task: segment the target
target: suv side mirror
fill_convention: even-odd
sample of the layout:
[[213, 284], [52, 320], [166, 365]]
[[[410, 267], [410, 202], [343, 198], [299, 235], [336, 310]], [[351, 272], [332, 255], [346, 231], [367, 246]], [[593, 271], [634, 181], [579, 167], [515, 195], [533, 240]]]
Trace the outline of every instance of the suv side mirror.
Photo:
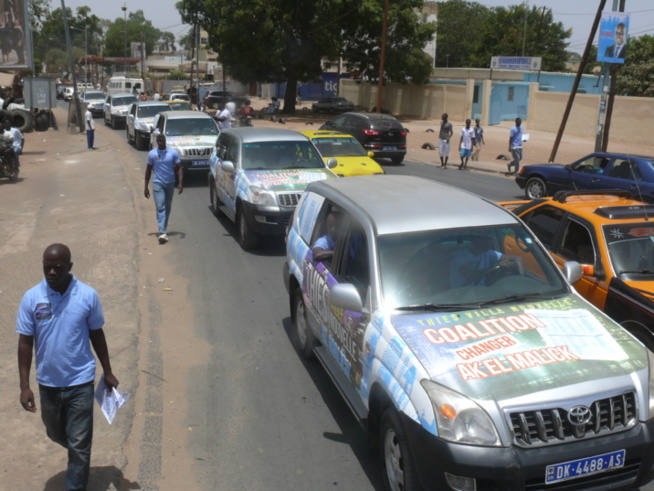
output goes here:
[[330, 169], [337, 167], [337, 159], [333, 157], [332, 157], [327, 160], [327, 167]]
[[354, 285], [350, 283], [342, 283], [333, 286], [330, 290], [330, 303], [335, 307], [356, 312], [363, 312], [363, 306], [361, 298], [358, 291]]
[[220, 165], [220, 168], [225, 172], [234, 172], [235, 170], [233, 162], [229, 161], [222, 161]]
[[577, 261], [569, 261], [564, 263], [563, 267], [563, 271], [564, 275], [569, 283], [574, 285], [576, 283], [581, 279], [583, 274], [582, 267]]

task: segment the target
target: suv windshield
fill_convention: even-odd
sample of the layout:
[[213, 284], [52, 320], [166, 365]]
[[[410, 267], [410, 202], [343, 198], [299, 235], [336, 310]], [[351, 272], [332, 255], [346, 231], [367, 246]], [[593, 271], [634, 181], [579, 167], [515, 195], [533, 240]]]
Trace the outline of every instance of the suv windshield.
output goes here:
[[218, 130], [212, 119], [208, 118], [190, 118], [188, 119], [170, 119], [167, 121], [165, 133], [166, 136], [199, 135], [218, 135]]
[[654, 274], [654, 226], [646, 222], [637, 222], [635, 223], [603, 225], [603, 232], [608, 248], [612, 266], [616, 275], [628, 275], [630, 280], [644, 280], [651, 281]]
[[162, 106], [152, 105], [150, 106], [139, 106], [137, 112], [137, 117], [142, 118], [154, 117], [159, 113], [166, 110], [170, 109], [168, 105]]
[[545, 251], [537, 245], [531, 234], [519, 224], [489, 227], [437, 230], [401, 234], [383, 235], [378, 238], [379, 263], [384, 299], [396, 308], [422, 308], [437, 310], [461, 310], [479, 308], [522, 300], [544, 300], [567, 294], [569, 290]]
[[367, 153], [355, 138], [316, 138], [312, 140], [323, 157], [346, 156], [367, 156]]
[[114, 97], [112, 100], [112, 105], [115, 106], [119, 106], [128, 105], [134, 102], [138, 102], [135, 96], [125, 96], [123, 97]]
[[83, 97], [83, 99], [87, 101], [92, 100], [101, 100], [105, 99], [105, 95], [103, 93], [97, 92], [99, 93], [85, 93]]
[[265, 169], [294, 169], [309, 168], [324, 169], [325, 165], [320, 155], [316, 151], [314, 146], [308, 141], [279, 141], [255, 143], [248, 143], [243, 145], [242, 166], [244, 170]]

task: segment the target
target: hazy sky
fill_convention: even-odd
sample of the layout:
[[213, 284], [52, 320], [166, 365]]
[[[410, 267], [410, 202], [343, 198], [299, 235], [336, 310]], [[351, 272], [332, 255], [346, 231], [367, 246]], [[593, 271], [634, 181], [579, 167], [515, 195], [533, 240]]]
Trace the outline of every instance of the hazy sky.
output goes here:
[[[97, 17], [113, 20], [123, 16], [122, 5], [126, 4], [128, 12], [142, 9], [146, 18], [157, 28], [171, 32], [178, 38], [184, 35], [188, 30], [188, 26], [183, 25], [175, 5], [178, 0], [131, 0], [127, 1], [113, 0], [64, 0], [66, 6], [72, 9], [85, 5], [89, 6]], [[524, 0], [531, 6], [541, 7], [545, 6], [552, 9], [556, 21], [563, 23], [566, 28], [572, 28], [573, 32], [570, 41], [569, 50], [579, 52], [583, 51], [599, 1], [597, 0]], [[629, 35], [654, 34], [654, 2], [650, 0], [626, 0], [626, 12], [631, 13]], [[477, 0], [481, 4], [487, 6], [507, 6], [523, 3], [515, 0]], [[53, 8], [61, 7], [61, 0], [50, 0]], [[606, 10], [612, 10], [614, 0], [606, 0]]]

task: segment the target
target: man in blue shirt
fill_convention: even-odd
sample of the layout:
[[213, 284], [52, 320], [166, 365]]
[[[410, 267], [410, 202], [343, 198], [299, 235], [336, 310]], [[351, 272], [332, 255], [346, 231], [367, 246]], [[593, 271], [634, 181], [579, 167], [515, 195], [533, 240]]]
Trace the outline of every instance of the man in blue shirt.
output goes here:
[[521, 126], [522, 122], [520, 118], [515, 118], [515, 126], [510, 130], [509, 147], [509, 152], [511, 152], [513, 160], [507, 164], [508, 172], [511, 173], [512, 167], [516, 167], [514, 173], [518, 173], [522, 156], [523, 130]]
[[[179, 155], [176, 149], [166, 147], [166, 135], [160, 134], [156, 137], [157, 147], [149, 152], [145, 176], [144, 196], [148, 200], [150, 196], [149, 182], [153, 173], [152, 191], [155, 204], [158, 230], [158, 239], [160, 244], [168, 243], [167, 227], [172, 205], [174, 189], [178, 188], [178, 194], [183, 193], [183, 169]], [[174, 184], [177, 176], [177, 186]]]
[[66, 490], [85, 490], [88, 482], [92, 439], [95, 360], [91, 351], [92, 346], [102, 366], [106, 385], [110, 390], [119, 384], [112, 372], [106, 341], [103, 330], [104, 320], [102, 308], [97, 292], [89, 286], [76, 279], [70, 272], [73, 265], [69, 248], [62, 244], [52, 244], [45, 249], [43, 256], [44, 281], [27, 291], [23, 297], [18, 312], [16, 329], [19, 334], [18, 351], [18, 363], [20, 383], [20, 402], [25, 411], [36, 412], [35, 398], [30, 386], [30, 371], [33, 351], [36, 356], [36, 374], [41, 402], [41, 416], [46, 428], [48, 437], [68, 450], [68, 466], [66, 476]]
[[333, 256], [340, 229], [341, 221], [341, 215], [333, 211], [327, 215], [326, 222], [327, 233], [316, 240], [312, 249], [313, 257], [313, 261], [321, 261], [330, 260]]

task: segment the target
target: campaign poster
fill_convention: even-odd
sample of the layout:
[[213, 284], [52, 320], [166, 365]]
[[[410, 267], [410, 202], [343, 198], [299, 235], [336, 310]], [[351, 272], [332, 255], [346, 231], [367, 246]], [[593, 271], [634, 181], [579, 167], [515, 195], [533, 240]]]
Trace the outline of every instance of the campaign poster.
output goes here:
[[28, 31], [29, 27], [28, 0], [0, 0], [0, 67], [3, 69], [26, 69], [32, 66], [31, 53]]
[[598, 54], [597, 61], [609, 63], [624, 63], [627, 56], [627, 46], [629, 22], [629, 15], [621, 12], [604, 12], [602, 16], [598, 46]]

